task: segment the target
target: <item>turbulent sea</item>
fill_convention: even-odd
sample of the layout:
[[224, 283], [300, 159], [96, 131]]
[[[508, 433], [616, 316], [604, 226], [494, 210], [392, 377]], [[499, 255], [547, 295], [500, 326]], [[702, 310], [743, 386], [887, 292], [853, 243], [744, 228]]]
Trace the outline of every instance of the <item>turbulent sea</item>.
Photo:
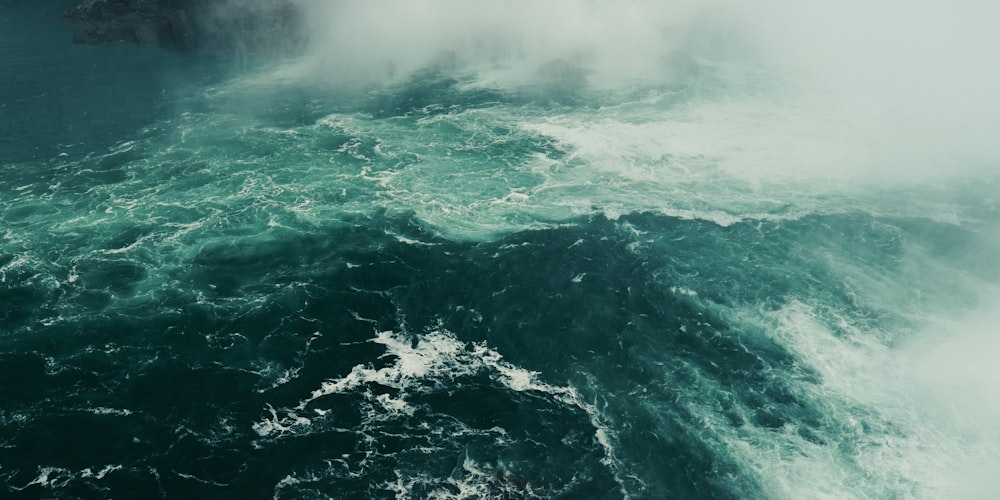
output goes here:
[[982, 122], [914, 123], [905, 110], [889, 120], [851, 112], [764, 65], [706, 52], [663, 62], [668, 78], [611, 81], [562, 61], [520, 80], [448, 56], [377, 81], [343, 83], [334, 57], [273, 58], [196, 56], [126, 45], [75, 46], [58, 8], [6, 0], [0, 6], [0, 497], [35, 498], [988, 498], [998, 493], [994, 473], [1000, 465], [1000, 374], [994, 358], [1000, 343], [1000, 174]]

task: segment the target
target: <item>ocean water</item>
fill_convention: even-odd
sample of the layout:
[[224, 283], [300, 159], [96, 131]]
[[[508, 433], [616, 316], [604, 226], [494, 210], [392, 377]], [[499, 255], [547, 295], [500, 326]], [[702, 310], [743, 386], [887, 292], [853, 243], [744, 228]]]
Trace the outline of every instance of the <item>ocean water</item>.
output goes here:
[[[67, 2], [0, 1], [0, 488], [0, 496], [14, 498], [988, 498], [998, 495], [993, 475], [1000, 465], [1000, 372], [992, 354], [1000, 347], [1000, 173], [989, 61], [940, 63], [979, 82], [958, 88], [964, 77], [898, 89], [888, 77], [925, 75], [907, 65], [841, 84], [861, 63], [837, 66], [844, 73], [791, 72], [787, 61], [724, 45], [705, 17], [691, 17], [683, 41], [639, 59], [634, 48], [650, 44], [639, 18], [671, 15], [644, 1], [624, 4], [553, 2], [590, 37], [595, 26], [635, 26], [606, 53], [564, 50], [556, 41], [579, 41], [573, 30], [533, 38], [549, 10], [489, 27], [521, 36], [517, 51], [503, 37], [457, 44], [441, 26], [485, 21], [462, 10], [446, 21], [400, 16], [434, 29], [433, 43], [396, 46], [372, 42], [345, 27], [355, 20], [384, 19], [370, 35], [383, 40], [411, 25], [355, 3], [305, 5], [317, 20], [335, 20], [304, 57], [186, 55], [125, 45], [75, 46], [60, 12]], [[428, 17], [452, 4], [438, 1], [418, 10]]]

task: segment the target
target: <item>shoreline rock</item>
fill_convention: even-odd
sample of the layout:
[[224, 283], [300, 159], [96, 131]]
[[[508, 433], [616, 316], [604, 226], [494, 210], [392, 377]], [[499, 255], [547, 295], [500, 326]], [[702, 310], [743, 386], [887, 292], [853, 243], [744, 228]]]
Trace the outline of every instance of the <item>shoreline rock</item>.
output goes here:
[[186, 51], [202, 51], [212, 53], [295, 53], [300, 51], [305, 43], [302, 14], [291, 0], [273, 0], [266, 2], [247, 0], [83, 0], [65, 12], [65, 16], [73, 22], [89, 26], [90, 28], [74, 33], [73, 43], [94, 44], [121, 42]]

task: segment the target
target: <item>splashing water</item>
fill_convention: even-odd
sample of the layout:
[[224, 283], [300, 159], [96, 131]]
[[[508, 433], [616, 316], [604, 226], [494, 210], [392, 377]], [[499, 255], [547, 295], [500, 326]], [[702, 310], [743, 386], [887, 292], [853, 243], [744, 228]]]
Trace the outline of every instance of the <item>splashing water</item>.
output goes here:
[[301, 2], [311, 28], [309, 53], [289, 61], [243, 59], [235, 65], [120, 46], [82, 47], [40, 43], [64, 33], [55, 15], [30, 6], [4, 4], [0, 61], [19, 70], [0, 82], [0, 380], [0, 477], [9, 496], [212, 496], [456, 498], [976, 498], [991, 494], [989, 475], [1000, 463], [995, 370], [986, 353], [995, 345], [1000, 275], [995, 65], [989, 65], [991, 5], [969, 1], [953, 7], [766, 2], [751, 9], [736, 2], [408, 2]]

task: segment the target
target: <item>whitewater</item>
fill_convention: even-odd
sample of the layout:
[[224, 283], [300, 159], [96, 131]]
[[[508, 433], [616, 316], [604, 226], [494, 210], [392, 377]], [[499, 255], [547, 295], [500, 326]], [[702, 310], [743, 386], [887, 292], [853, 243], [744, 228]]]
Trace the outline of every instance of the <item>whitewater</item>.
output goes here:
[[992, 356], [1000, 344], [1000, 109], [994, 5], [970, 0], [947, 6], [902, 3], [736, 2], [566, 1], [302, 1], [310, 42], [296, 56], [186, 54], [127, 45], [71, 46], [62, 1], [37, 5], [0, 0], [0, 253], [0, 496], [15, 498], [992, 498], [1000, 462], [1000, 371]]

